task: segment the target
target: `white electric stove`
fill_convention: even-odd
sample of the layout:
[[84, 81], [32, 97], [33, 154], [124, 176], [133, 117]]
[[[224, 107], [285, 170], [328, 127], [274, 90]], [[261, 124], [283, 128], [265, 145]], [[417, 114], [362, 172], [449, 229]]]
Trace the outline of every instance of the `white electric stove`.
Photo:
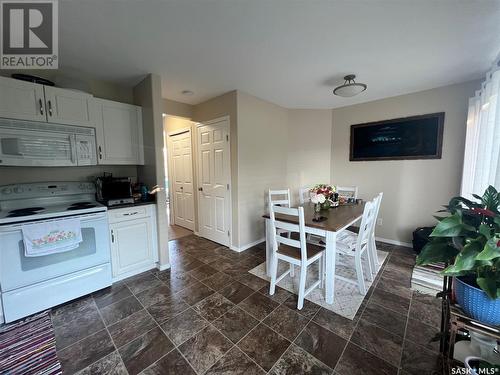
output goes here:
[[[95, 187], [93, 183], [81, 182], [50, 182], [0, 186], [0, 289], [5, 321], [9, 322], [60, 304], [111, 285], [111, 272], [109, 234], [107, 208], [95, 200]], [[23, 225], [39, 222], [63, 221], [76, 218], [80, 219], [83, 240], [75, 250], [35, 257], [25, 257], [22, 233]]]

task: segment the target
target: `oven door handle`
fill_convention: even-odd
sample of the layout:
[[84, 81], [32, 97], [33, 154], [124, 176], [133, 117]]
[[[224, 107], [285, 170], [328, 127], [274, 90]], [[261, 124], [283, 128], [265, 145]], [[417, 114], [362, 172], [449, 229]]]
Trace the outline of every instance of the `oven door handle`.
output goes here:
[[82, 226], [87, 223], [92, 222], [102, 221], [107, 219], [107, 212], [99, 212], [101, 213], [96, 213], [83, 215], [79, 216], [72, 216], [53, 218], [48, 219], [44, 220], [36, 220], [28, 222], [22, 223], [14, 223], [2, 226], [0, 226], [0, 233], [4, 233], [19, 230], [22, 226], [24, 224], [45, 223], [49, 222], [62, 221], [76, 218], [80, 218]]

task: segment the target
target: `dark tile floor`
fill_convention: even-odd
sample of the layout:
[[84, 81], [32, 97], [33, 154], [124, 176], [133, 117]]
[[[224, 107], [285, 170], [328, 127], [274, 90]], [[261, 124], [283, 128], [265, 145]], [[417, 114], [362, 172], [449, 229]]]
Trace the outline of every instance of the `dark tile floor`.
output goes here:
[[54, 309], [52, 313], [58, 353], [65, 374], [208, 374], [385, 374], [439, 374], [437, 344], [428, 342], [439, 331], [439, 303], [434, 298], [414, 293], [409, 288], [414, 258], [408, 249], [380, 244], [379, 249], [389, 251], [390, 255], [365, 299], [354, 320], [349, 320], [306, 300], [302, 311], [296, 310], [296, 296], [279, 288], [274, 296], [268, 296], [268, 283], [246, 272], [264, 261], [265, 253], [263, 243], [240, 254], [206, 240], [191, 235], [170, 242], [171, 270], [160, 272], [153, 270], [120, 282], [107, 289]]

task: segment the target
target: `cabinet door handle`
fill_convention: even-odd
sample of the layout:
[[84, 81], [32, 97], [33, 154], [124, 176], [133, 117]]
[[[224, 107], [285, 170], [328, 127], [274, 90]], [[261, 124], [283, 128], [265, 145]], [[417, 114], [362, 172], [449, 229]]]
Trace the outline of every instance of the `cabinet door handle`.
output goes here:
[[113, 244], [114, 242], [114, 232], [115, 231], [111, 230], [111, 240]]
[[53, 115], [52, 108], [51, 100], [48, 100], [48, 110], [49, 116], [52, 116]]
[[99, 158], [101, 161], [102, 159], [102, 149], [100, 145], [98, 146]]
[[40, 113], [42, 115], [44, 115], [43, 102], [41, 98], [39, 99]]

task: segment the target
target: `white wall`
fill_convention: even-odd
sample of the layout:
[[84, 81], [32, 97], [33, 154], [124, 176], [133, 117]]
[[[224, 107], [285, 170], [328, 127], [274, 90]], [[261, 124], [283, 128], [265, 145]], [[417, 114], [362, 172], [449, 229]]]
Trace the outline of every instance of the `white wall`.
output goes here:
[[[360, 197], [369, 199], [379, 192], [384, 192], [380, 215], [383, 220], [383, 226], [377, 226], [376, 236], [383, 238], [410, 243], [412, 231], [419, 226], [429, 225], [435, 222], [432, 216], [443, 204], [447, 204], [451, 197], [459, 194], [463, 161], [468, 100], [479, 86], [479, 80], [406, 95], [335, 109], [333, 111], [332, 158], [331, 162], [332, 174], [332, 182], [337, 185], [358, 185]], [[409, 160], [349, 162], [350, 126], [355, 124], [425, 114], [445, 111], [442, 158], [431, 160]]]
[[288, 109], [288, 115], [287, 132], [288, 136], [287, 157], [287, 175], [286, 184], [282, 187], [290, 187], [292, 195], [292, 204], [298, 203], [298, 196], [299, 188], [306, 187], [321, 183], [332, 183], [331, 178], [331, 155], [332, 111], [321, 109]]

